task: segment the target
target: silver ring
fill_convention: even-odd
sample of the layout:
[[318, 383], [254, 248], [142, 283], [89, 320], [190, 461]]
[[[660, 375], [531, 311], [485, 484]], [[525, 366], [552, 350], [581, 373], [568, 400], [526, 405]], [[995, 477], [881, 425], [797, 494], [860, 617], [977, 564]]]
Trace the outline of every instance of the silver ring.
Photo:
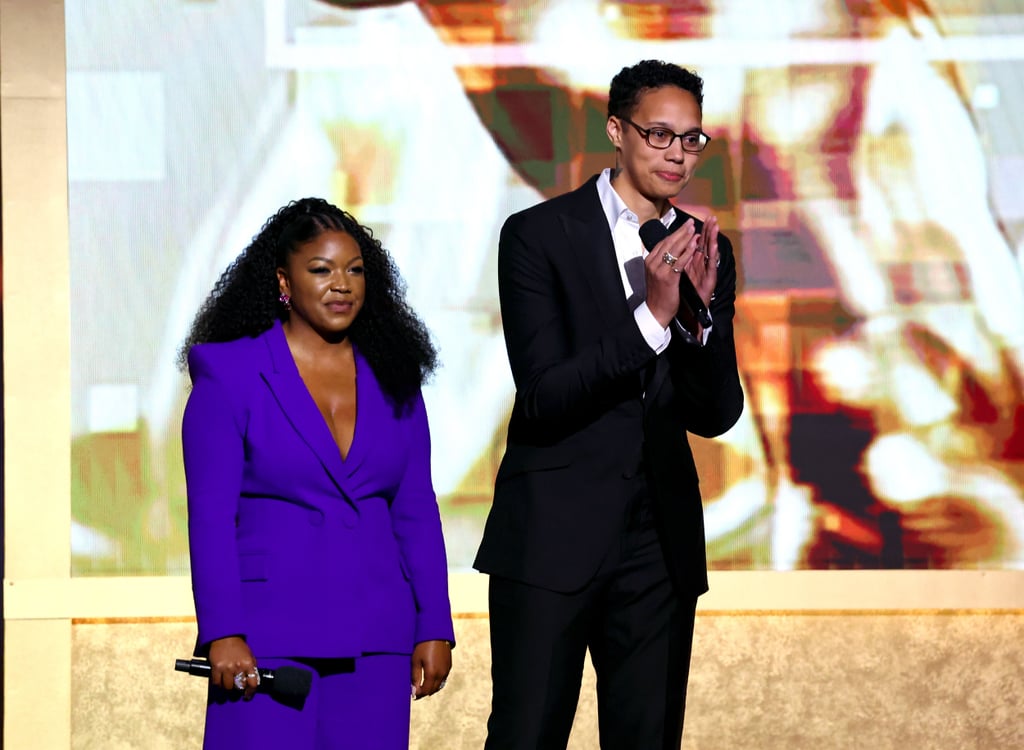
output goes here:
[[666, 251], [662, 257], [663, 262], [669, 265], [673, 265], [677, 262], [678, 258], [670, 253]]
[[244, 690], [246, 686], [245, 684], [246, 676], [245, 672], [239, 672], [234, 675], [233, 681], [235, 686], [238, 690]]
[[671, 270], [675, 273], [677, 274], [681, 273], [681, 269], [673, 267]]
[[257, 669], [254, 668], [252, 671], [247, 674], [247, 678], [254, 678], [256, 681], [256, 686], [259, 687], [261, 683], [261, 678], [260, 674]]

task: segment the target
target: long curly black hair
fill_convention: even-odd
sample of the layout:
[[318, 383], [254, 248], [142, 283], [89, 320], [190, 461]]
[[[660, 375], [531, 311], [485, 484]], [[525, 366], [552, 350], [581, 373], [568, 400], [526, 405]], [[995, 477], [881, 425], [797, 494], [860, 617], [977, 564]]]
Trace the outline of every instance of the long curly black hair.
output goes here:
[[313, 240], [325, 231], [343, 231], [358, 241], [367, 280], [363, 306], [349, 330], [349, 337], [370, 365], [384, 392], [396, 405], [404, 405], [412, 398], [437, 366], [437, 353], [426, 327], [405, 300], [405, 285], [392, 259], [369, 228], [362, 226], [352, 215], [320, 198], [310, 197], [290, 202], [268, 220], [246, 249], [228, 266], [201, 307], [179, 352], [178, 366], [185, 369], [189, 350], [196, 344], [227, 341], [256, 336], [272, 327], [275, 320], [286, 320], [289, 314], [280, 303], [277, 270], [300, 245]]
[[607, 112], [609, 117], [630, 117], [637, 106], [642, 93], [665, 86], [675, 86], [692, 94], [701, 110], [703, 101], [703, 79], [695, 73], [675, 64], [657, 60], [643, 60], [634, 65], [622, 68], [613, 78], [610, 85]]

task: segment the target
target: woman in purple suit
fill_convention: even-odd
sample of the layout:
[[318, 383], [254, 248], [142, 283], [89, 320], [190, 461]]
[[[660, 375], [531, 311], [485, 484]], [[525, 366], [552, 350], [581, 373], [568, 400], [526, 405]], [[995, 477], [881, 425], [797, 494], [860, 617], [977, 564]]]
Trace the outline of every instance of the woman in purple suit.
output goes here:
[[[431, 481], [429, 431], [420, 387], [437, 362], [426, 328], [405, 303], [398, 271], [378, 240], [347, 213], [320, 199], [308, 198], [288, 204], [270, 218], [246, 250], [227, 268], [199, 313], [181, 353], [193, 383], [182, 423], [193, 588], [199, 632], [195, 654], [208, 657], [212, 668], [204, 740], [205, 748], [271, 746], [303, 748], [408, 748], [410, 695], [425, 697], [441, 689], [449, 672], [454, 637], [447, 588], [447, 568], [438, 508]], [[260, 670], [285, 666], [300, 667], [313, 673], [312, 689], [302, 702], [257, 690]]]

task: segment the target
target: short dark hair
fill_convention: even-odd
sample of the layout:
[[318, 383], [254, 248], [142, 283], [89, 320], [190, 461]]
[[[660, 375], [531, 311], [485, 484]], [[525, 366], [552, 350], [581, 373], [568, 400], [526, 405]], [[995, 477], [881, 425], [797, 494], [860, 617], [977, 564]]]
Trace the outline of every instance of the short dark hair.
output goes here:
[[608, 104], [608, 117], [630, 117], [637, 106], [642, 92], [667, 86], [675, 86], [692, 94], [701, 110], [703, 99], [703, 79], [693, 72], [675, 64], [657, 60], [644, 60], [632, 66], [624, 67], [615, 75], [610, 84]]

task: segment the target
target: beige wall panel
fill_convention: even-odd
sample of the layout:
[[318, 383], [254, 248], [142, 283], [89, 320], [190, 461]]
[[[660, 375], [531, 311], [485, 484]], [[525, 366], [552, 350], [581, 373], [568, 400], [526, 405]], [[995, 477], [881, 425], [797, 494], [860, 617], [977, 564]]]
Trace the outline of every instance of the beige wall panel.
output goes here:
[[[776, 612], [815, 613], [955, 611], [1024, 611], [1024, 574], [1020, 571], [798, 571], [783, 573], [756, 571], [711, 572], [711, 591], [699, 599], [698, 612], [705, 615]], [[193, 617], [194, 610], [189, 576], [139, 577], [20, 578], [8, 581], [4, 593], [5, 617], [18, 619], [173, 618]], [[487, 615], [487, 576], [474, 573], [455, 573], [449, 578], [453, 610], [459, 615]], [[26, 523], [38, 523], [27, 507]]]
[[[3, 163], [5, 255], [11, 255], [22, 264], [38, 257], [32, 250], [38, 246], [36, 240], [27, 246], [16, 243], [25, 235], [20, 233], [8, 236], [7, 218], [26, 226], [33, 226], [42, 221], [57, 218], [46, 211], [49, 205], [60, 205], [60, 219], [56, 228], [67, 227], [67, 140], [65, 103], [63, 99], [35, 98], [12, 98], [4, 96], [2, 100], [3, 130]], [[59, 279], [63, 285], [68, 285], [67, 270], [68, 237], [66, 231], [54, 236], [56, 246], [48, 248], [65, 256], [62, 264], [50, 272], [53, 279]], [[13, 204], [20, 204], [27, 212], [13, 211]], [[64, 268], [63, 276], [56, 273]], [[66, 295], [63, 300], [67, 310]]]
[[4, 506], [5, 520], [4, 746], [11, 748], [66, 748], [70, 746], [71, 620], [66, 614], [12, 618], [6, 606], [18, 581], [64, 581], [69, 574], [70, 548], [68, 438], [69, 430], [67, 205], [63, 2], [48, 0], [0, 0], [0, 160], [2, 164], [4, 379]]
[[70, 620], [36, 620], [32, 621], [6, 621], [4, 637], [4, 720], [3, 746], [12, 750], [54, 748], [70, 747], [69, 714], [70, 696], [73, 686], [70, 673], [72, 627]]
[[205, 681], [173, 670], [174, 659], [191, 657], [195, 636], [195, 623], [155, 623], [95, 624], [75, 624], [72, 636], [72, 701], [71, 705], [72, 749], [127, 750], [131, 749], [166, 750], [201, 746], [205, 696]]
[[0, 93], [4, 97], [39, 98], [63, 98], [65, 90], [64, 3], [60, 0], [0, 0], [0, 48], [3, 52], [4, 69], [0, 81]]
[[1024, 615], [962, 614], [872, 614], [722, 616], [698, 618], [688, 701], [686, 747], [690, 750], [827, 748], [831, 750], [945, 750], [962, 749], [991, 750], [1024, 747]]
[[5, 421], [5, 555], [7, 580], [68, 577], [70, 561], [70, 547], [68, 435], [70, 431], [66, 153], [63, 99], [9, 99], [2, 100], [3, 135], [3, 294]]
[[[863, 750], [947, 750], [965, 748], [984, 750], [1024, 747], [1024, 614], [964, 614], [702, 615], [697, 618], [684, 750]], [[186, 748], [199, 746], [204, 701], [202, 681], [173, 672], [173, 659], [189, 654], [195, 625], [186, 623], [77, 624], [73, 632], [72, 747], [78, 750], [133, 748]], [[438, 696], [413, 704], [412, 748], [426, 750], [477, 750], [482, 746], [489, 703], [489, 661], [486, 617], [457, 618], [458, 643], [448, 687]], [[593, 675], [588, 668], [570, 749], [591, 750], [598, 747]]]

